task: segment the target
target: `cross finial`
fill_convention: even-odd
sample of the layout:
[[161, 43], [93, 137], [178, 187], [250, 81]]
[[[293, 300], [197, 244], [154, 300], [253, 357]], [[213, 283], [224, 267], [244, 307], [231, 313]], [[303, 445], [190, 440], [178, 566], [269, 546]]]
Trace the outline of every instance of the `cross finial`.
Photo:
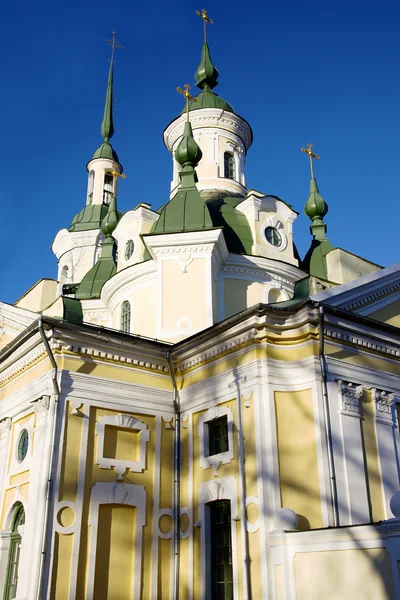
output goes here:
[[117, 179], [121, 177], [123, 179], [125, 179], [127, 176], [124, 174], [119, 173], [118, 169], [119, 165], [118, 164], [114, 162], [113, 164], [113, 168], [111, 169], [106, 168], [104, 169], [105, 173], [112, 175], [112, 177]]
[[112, 33], [112, 38], [108, 40], [105, 40], [107, 44], [111, 47], [111, 55], [110, 64], [114, 64], [114, 54], [115, 50], [120, 48], [124, 48], [116, 39], [116, 30], [115, 27]]
[[198, 102], [198, 99], [190, 94], [190, 85], [188, 84], [184, 84], [184, 88], [183, 90], [179, 87], [176, 88], [177, 92], [181, 94], [185, 97], [186, 101], [186, 105], [187, 121], [189, 121], [189, 101], [192, 100], [196, 103]]
[[307, 154], [308, 154], [310, 162], [311, 178], [314, 179], [313, 159], [320, 160], [320, 156], [317, 154], [313, 154], [312, 149], [313, 147], [311, 143], [307, 143], [307, 148], [301, 147], [301, 151]]
[[196, 10], [196, 14], [202, 18], [203, 19], [204, 29], [204, 43], [206, 43], [206, 36], [207, 32], [206, 28], [207, 22], [211, 24], [215, 23], [212, 20], [207, 14], [206, 8], [201, 10], [202, 11]]

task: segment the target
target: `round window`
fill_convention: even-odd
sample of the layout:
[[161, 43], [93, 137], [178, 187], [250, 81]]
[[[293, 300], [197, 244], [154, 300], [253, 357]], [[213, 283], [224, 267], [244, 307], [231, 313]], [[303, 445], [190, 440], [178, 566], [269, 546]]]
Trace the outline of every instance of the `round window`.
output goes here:
[[21, 433], [18, 440], [17, 453], [17, 459], [21, 464], [25, 458], [27, 454], [29, 443], [29, 436], [28, 432], [25, 428]]
[[125, 260], [129, 260], [132, 256], [134, 251], [134, 243], [132, 239], [131, 239], [127, 241], [125, 248]]
[[279, 232], [275, 227], [269, 226], [265, 228], [265, 236], [268, 242], [272, 245], [276, 247], [277, 247], [281, 246], [282, 242], [282, 238], [280, 233]]

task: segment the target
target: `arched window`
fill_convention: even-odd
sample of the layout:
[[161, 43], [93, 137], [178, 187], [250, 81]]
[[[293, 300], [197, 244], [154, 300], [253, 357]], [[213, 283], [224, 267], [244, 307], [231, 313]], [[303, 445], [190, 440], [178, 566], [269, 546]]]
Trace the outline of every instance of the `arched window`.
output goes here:
[[8, 561], [4, 596], [4, 600], [11, 600], [15, 598], [17, 593], [18, 576], [19, 560], [20, 556], [21, 534], [19, 529], [25, 522], [25, 514], [23, 506], [19, 504], [15, 511], [10, 539], [10, 544]]
[[130, 333], [131, 310], [131, 307], [129, 301], [125, 301], [122, 303], [121, 312], [121, 328], [122, 332], [126, 333]]
[[94, 181], [95, 177], [95, 173], [92, 169], [89, 174], [88, 189], [87, 201], [87, 205], [93, 204], [92, 203], [93, 199]]
[[236, 178], [236, 169], [235, 160], [233, 154], [229, 153], [230, 152], [225, 152], [224, 155], [224, 177], [233, 180], [237, 179]]
[[113, 194], [113, 183], [114, 179], [112, 175], [106, 173], [105, 176], [104, 181], [103, 202], [104, 204], [109, 205]]

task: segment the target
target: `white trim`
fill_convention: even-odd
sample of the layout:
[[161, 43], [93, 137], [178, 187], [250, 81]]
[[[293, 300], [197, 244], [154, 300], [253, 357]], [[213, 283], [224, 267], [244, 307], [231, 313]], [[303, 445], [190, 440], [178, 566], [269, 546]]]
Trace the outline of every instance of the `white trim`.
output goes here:
[[237, 542], [236, 523], [239, 519], [238, 508], [237, 483], [234, 476], [230, 476], [212, 481], [208, 481], [201, 483], [198, 493], [198, 508], [199, 520], [195, 526], [201, 528], [200, 535], [201, 545], [200, 549], [201, 563], [201, 591], [200, 596], [201, 600], [208, 600], [210, 596], [209, 591], [211, 587], [210, 578], [210, 564], [207, 558], [210, 554], [209, 550], [211, 546], [209, 525], [206, 505], [210, 502], [217, 500], [230, 500], [231, 504], [232, 555], [234, 587], [234, 600], [238, 600], [242, 597], [239, 593], [238, 572], [239, 566], [238, 561]]
[[[232, 410], [227, 406], [214, 406], [201, 415], [198, 422], [198, 429], [200, 456], [200, 464], [201, 468], [206, 469], [213, 467], [216, 472], [221, 464], [228, 464], [234, 457], [233, 428], [234, 423]], [[209, 433], [208, 424], [215, 419], [223, 417], [223, 416], [227, 416], [228, 436], [228, 450], [224, 452], [212, 455], [209, 455]]]
[[[123, 474], [129, 469], [132, 472], [143, 472], [146, 464], [146, 444], [149, 440], [149, 431], [146, 424], [138, 419], [130, 415], [121, 413], [117, 415], [102, 416], [96, 424], [96, 432], [98, 438], [96, 464], [102, 469], [111, 469], [113, 466], [118, 474], [117, 481], [122, 479]], [[107, 426], [120, 427], [139, 432], [140, 438], [140, 443], [139, 459], [135, 461], [113, 458], [104, 457], [105, 427]]]

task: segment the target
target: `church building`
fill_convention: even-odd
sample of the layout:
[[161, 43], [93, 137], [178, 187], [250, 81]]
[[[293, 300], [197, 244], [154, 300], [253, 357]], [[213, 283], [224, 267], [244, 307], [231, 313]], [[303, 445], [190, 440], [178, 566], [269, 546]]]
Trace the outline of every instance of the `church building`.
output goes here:
[[[253, 140], [252, 126], [215, 90], [219, 76], [205, 38], [195, 76], [198, 93], [193, 97], [188, 85], [181, 92], [185, 101], [164, 131], [164, 143], [172, 158], [171, 178], [161, 207], [141, 202], [123, 214], [118, 209], [118, 186], [124, 175], [122, 161], [111, 143], [113, 135], [113, 56], [110, 64], [101, 132], [102, 142], [87, 163], [87, 187], [80, 211], [58, 231], [51, 246], [59, 267], [54, 279], [42, 279], [12, 305], [0, 302], [0, 592], [2, 600], [329, 600], [379, 600], [400, 598], [400, 441], [399, 437], [400, 375], [400, 264], [384, 268], [338, 247], [327, 237], [327, 207], [312, 170], [316, 156], [310, 144], [303, 149], [311, 164], [310, 188], [304, 191], [305, 213], [310, 220], [310, 243], [306, 256], [299, 256], [293, 237], [293, 224], [299, 214], [288, 201], [252, 188], [246, 177], [246, 162]], [[210, 20], [203, 10], [204, 29]]]

